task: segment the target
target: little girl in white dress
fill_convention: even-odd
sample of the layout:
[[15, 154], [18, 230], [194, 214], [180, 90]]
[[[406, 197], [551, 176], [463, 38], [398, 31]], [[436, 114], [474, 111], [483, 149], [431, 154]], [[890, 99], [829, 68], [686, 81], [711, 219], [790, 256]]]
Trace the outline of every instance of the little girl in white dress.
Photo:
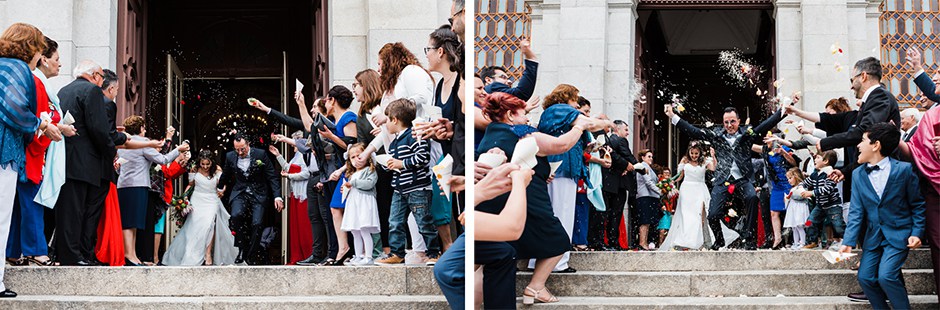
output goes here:
[[358, 156], [365, 148], [365, 144], [358, 143], [348, 147], [348, 158], [346, 174], [350, 176], [344, 185], [343, 190], [346, 201], [345, 214], [342, 222], [341, 229], [350, 232], [354, 238], [355, 255], [350, 262], [353, 266], [367, 266], [374, 265], [372, 234], [380, 232], [380, 223], [376, 199], [375, 185], [377, 181], [377, 173], [370, 157], [366, 156], [363, 160], [358, 160]]
[[801, 249], [805, 244], [806, 235], [805, 230], [805, 224], [809, 216], [809, 200], [801, 196], [806, 190], [800, 185], [805, 178], [802, 172], [797, 168], [792, 168], [786, 172], [787, 181], [792, 185], [790, 192], [786, 197], [786, 216], [784, 220], [783, 227], [790, 227], [793, 231], [794, 242], [792, 246], [793, 249]]

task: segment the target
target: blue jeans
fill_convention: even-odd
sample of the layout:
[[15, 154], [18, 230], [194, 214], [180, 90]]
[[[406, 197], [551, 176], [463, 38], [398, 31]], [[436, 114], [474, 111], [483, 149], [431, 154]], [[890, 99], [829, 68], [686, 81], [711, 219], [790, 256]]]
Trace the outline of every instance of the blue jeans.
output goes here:
[[842, 216], [842, 209], [840, 205], [837, 205], [824, 209], [818, 206], [811, 211], [808, 221], [812, 222], [812, 226], [806, 228], [807, 237], [807, 244], [815, 242], [819, 242], [818, 240], [823, 231], [825, 219], [827, 219], [832, 226], [835, 235], [834, 238], [841, 238], [844, 232], [846, 225]]
[[452, 309], [464, 309], [465, 278], [464, 261], [465, 263], [465, 237], [462, 233], [441, 257], [434, 267], [434, 276], [440, 288]]
[[17, 182], [16, 197], [14, 201], [14, 205], [8, 242], [6, 249], [6, 257], [11, 258], [18, 258], [22, 255], [29, 256], [43, 256], [48, 254], [48, 252], [44, 230], [44, 207], [32, 200], [38, 192], [40, 185], [28, 182]]
[[428, 248], [427, 255], [430, 257], [437, 257], [439, 250], [439, 245], [436, 241], [437, 237], [437, 233], [436, 229], [433, 225], [433, 218], [430, 211], [431, 194], [431, 190], [419, 190], [406, 194], [402, 194], [397, 191], [394, 192], [392, 200], [391, 211], [389, 220], [390, 228], [389, 234], [391, 253], [403, 258], [405, 255], [405, 246], [408, 235], [406, 232], [407, 224], [407, 217], [409, 213], [413, 213], [421, 234]]

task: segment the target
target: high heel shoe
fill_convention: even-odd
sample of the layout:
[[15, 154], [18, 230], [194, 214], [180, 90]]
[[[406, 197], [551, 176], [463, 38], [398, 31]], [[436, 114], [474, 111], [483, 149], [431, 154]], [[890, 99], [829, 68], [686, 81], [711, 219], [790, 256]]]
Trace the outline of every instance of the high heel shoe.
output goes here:
[[351, 249], [346, 251], [343, 255], [338, 257], [332, 264], [332, 266], [344, 266], [345, 262], [353, 256], [353, 252]]
[[[536, 302], [543, 303], [555, 303], [559, 301], [556, 297], [549, 292], [545, 287], [539, 290], [535, 290], [527, 286], [523, 295], [523, 305], [531, 305]], [[540, 298], [539, 295], [543, 292], [547, 293], [549, 297], [547, 298]], [[530, 291], [534, 295], [527, 295]]]

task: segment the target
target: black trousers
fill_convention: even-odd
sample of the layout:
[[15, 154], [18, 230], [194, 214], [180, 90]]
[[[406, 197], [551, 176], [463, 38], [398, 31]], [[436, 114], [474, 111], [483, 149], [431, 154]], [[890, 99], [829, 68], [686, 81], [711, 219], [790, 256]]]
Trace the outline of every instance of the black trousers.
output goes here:
[[55, 208], [56, 229], [55, 233], [56, 247], [55, 247], [57, 258], [62, 265], [75, 265], [78, 261], [95, 259], [94, 251], [98, 222], [104, 207], [104, 202], [110, 188], [110, 183], [103, 179], [99, 187], [85, 182], [67, 178], [61, 189]]
[[390, 247], [389, 236], [389, 221], [392, 199], [394, 190], [391, 185], [393, 176], [392, 172], [381, 169], [376, 169], [378, 177], [376, 185], [376, 199], [380, 221], [380, 236], [383, 247]]
[[259, 257], [261, 248], [260, 243], [261, 236], [263, 229], [263, 222], [265, 211], [265, 202], [259, 200], [252, 195], [244, 192], [234, 198], [231, 202], [232, 213], [230, 220], [230, 227], [235, 233], [235, 245], [243, 254], [246, 261], [250, 263], [255, 261]]
[[311, 224], [312, 232], [313, 248], [312, 255], [319, 259], [324, 259], [328, 257], [335, 257], [338, 252], [338, 244], [337, 239], [333, 225], [330, 203], [332, 198], [332, 194], [336, 186], [336, 182], [328, 182], [323, 184], [322, 190], [317, 190], [316, 185], [319, 181], [319, 174], [315, 174], [309, 179], [307, 188], [308, 206], [308, 214]]
[[[735, 185], [735, 192], [733, 195], [741, 195], [744, 199], [747, 215], [747, 222], [743, 231], [740, 232], [742, 240], [746, 244], [754, 244], [756, 241], [755, 236], [756, 226], [758, 215], [759, 199], [753, 186], [747, 178], [743, 178], [729, 183]], [[719, 247], [726, 246], [721, 229], [721, 221], [727, 213], [728, 207], [726, 202], [733, 197], [728, 191], [728, 187], [722, 183], [714, 186], [711, 192], [711, 201], [709, 209], [708, 223], [715, 237], [715, 246]]]
[[505, 242], [494, 242], [476, 241], [474, 250], [475, 254], [474, 260], [476, 265], [482, 265], [483, 271], [483, 307], [486, 309], [515, 309], [516, 303], [516, 289], [515, 285], [516, 269], [515, 251], [513, 247]]

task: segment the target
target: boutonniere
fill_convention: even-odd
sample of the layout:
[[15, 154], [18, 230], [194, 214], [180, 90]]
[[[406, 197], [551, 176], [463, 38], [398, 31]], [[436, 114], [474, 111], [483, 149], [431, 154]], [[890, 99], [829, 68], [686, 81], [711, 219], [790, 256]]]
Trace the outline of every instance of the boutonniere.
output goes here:
[[255, 161], [256, 166], [260, 167], [264, 166], [264, 164], [262, 160], [256, 160], [256, 163]]
[[749, 135], [754, 135], [754, 132], [752, 128], [748, 128], [746, 132]]

